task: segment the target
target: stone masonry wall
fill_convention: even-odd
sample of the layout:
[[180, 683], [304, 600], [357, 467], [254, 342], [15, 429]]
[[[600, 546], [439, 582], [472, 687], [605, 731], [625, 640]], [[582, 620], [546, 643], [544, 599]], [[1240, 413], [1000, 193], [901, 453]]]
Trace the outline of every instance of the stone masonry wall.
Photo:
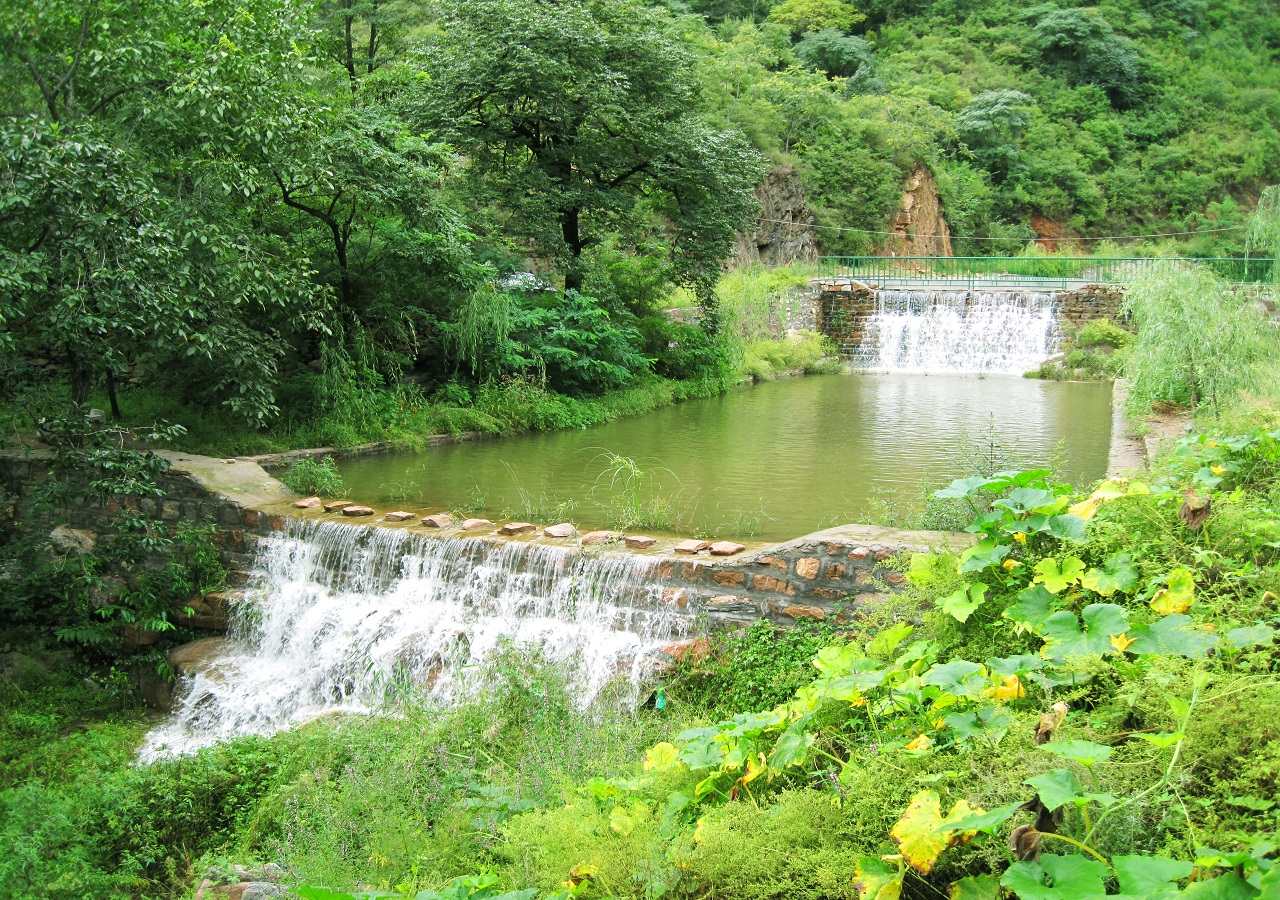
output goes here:
[[[846, 358], [853, 356], [865, 339], [867, 322], [875, 311], [875, 289], [857, 279], [816, 279], [812, 293], [817, 330], [832, 340]], [[1117, 321], [1121, 318], [1124, 291], [1118, 286], [1089, 285], [1078, 290], [1056, 292], [1055, 304], [1060, 323], [1078, 328], [1095, 319], [1106, 318]]]
[[712, 625], [726, 626], [743, 625], [762, 618], [784, 625], [805, 619], [845, 622], [907, 584], [897, 563], [908, 553], [942, 549], [961, 549], [973, 542], [971, 534], [910, 531], [859, 525], [848, 525], [812, 534], [790, 542], [722, 560], [689, 558], [667, 558], [658, 563], [654, 575], [665, 584], [661, 602], [704, 614]]
[[[229, 590], [191, 598], [192, 615], [182, 615], [181, 624], [198, 629], [217, 631], [226, 629], [230, 605], [238, 594], [234, 589], [245, 584], [259, 537], [285, 527], [284, 517], [254, 510], [205, 488], [187, 471], [175, 466], [156, 482], [164, 493], [163, 497], [110, 500], [105, 507], [81, 506], [57, 513], [37, 513], [26, 501], [35, 485], [48, 474], [47, 452], [34, 451], [28, 454], [0, 453], [0, 488], [15, 498], [15, 513], [52, 530], [59, 519], [66, 518], [62, 540], [78, 539], [85, 550], [113, 535], [112, 523], [122, 505], [168, 524], [212, 522], [216, 528], [214, 539], [229, 574]], [[156, 555], [141, 560], [144, 568], [156, 569], [164, 565], [164, 556]]]

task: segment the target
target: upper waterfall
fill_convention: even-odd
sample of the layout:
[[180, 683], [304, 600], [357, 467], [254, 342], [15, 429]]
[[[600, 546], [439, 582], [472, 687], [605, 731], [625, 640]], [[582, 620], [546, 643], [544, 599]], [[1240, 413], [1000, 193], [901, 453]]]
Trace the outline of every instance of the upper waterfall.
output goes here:
[[406, 686], [439, 701], [483, 684], [485, 665], [504, 644], [537, 651], [566, 674], [580, 702], [585, 705], [612, 684], [622, 684], [634, 700], [655, 652], [674, 636], [692, 629], [692, 618], [658, 602], [660, 587], [646, 577], [652, 561], [620, 554], [585, 555], [570, 549], [515, 542], [428, 538], [401, 530], [294, 521], [289, 530], [264, 541], [244, 605], [236, 611], [230, 638], [218, 656], [180, 687], [177, 709], [169, 721], [148, 735], [140, 756], [146, 760], [197, 749], [217, 741], [249, 734], [268, 734], [329, 712], [371, 710]]
[[1059, 338], [1052, 293], [1021, 291], [879, 290], [875, 292], [875, 310], [867, 323], [865, 336], [854, 361], [864, 368], [893, 372], [1022, 374], [1040, 364], [1056, 351]]

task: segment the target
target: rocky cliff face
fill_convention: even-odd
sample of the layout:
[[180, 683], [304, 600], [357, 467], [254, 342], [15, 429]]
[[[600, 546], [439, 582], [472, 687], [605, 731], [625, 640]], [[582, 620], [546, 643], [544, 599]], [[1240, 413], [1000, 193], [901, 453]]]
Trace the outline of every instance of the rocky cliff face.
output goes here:
[[903, 199], [899, 209], [891, 221], [889, 230], [896, 233], [885, 241], [885, 251], [900, 256], [942, 256], [949, 257], [953, 255], [949, 229], [944, 216], [937, 183], [930, 171], [922, 166], [915, 169], [905, 182]]
[[817, 239], [813, 227], [815, 219], [808, 206], [799, 175], [792, 166], [779, 166], [771, 171], [754, 192], [762, 205], [754, 231], [737, 234], [735, 241], [735, 263], [749, 264], [759, 261], [768, 266], [780, 266], [796, 261], [814, 261], [818, 255]]

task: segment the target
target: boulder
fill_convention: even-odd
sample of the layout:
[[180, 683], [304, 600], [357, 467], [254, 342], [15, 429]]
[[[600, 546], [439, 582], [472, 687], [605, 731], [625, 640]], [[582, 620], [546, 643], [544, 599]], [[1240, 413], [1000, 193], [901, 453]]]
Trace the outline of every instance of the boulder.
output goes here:
[[171, 651], [167, 656], [176, 676], [190, 676], [208, 667], [213, 659], [226, 644], [226, 637], [208, 637], [184, 644]]
[[322, 507], [322, 500], [318, 497], [313, 496], [302, 500], [297, 501], [292, 505], [296, 508], [301, 509], [312, 509]]
[[648, 549], [652, 547], [657, 543], [657, 539], [647, 536], [628, 535], [625, 539], [625, 547], [632, 549]]
[[454, 524], [454, 518], [446, 513], [439, 513], [424, 517], [421, 524], [425, 527], [432, 528], [447, 528]]
[[510, 522], [503, 525], [499, 530], [502, 535], [508, 536], [512, 536], [529, 533], [535, 530], [536, 526], [531, 523], [523, 522]]
[[581, 542], [584, 545], [598, 545], [615, 542], [622, 540], [623, 536], [622, 532], [603, 530], [589, 532], [582, 537]]
[[674, 552], [685, 554], [695, 554], [707, 549], [711, 546], [710, 542], [704, 540], [694, 539], [687, 539], [676, 544], [674, 548]]
[[576, 534], [577, 530], [573, 524], [569, 523], [561, 523], [547, 527], [543, 530], [543, 534], [548, 537], [555, 538], [570, 538]]
[[61, 552], [86, 553], [92, 552], [96, 544], [96, 538], [92, 532], [82, 529], [78, 529], [65, 525], [60, 525], [52, 530], [49, 537], [51, 543], [55, 549]]
[[374, 514], [374, 510], [368, 506], [351, 505], [343, 508], [341, 512], [343, 516], [356, 517], [370, 516]]
[[354, 505], [352, 501], [342, 500], [334, 501], [324, 504], [324, 510], [327, 512], [332, 512], [339, 511], [347, 507]]
[[730, 541], [720, 541], [710, 545], [709, 551], [711, 555], [722, 556], [730, 556], [742, 552], [746, 548], [742, 544]]
[[384, 518], [388, 521], [395, 522], [405, 522], [415, 518], [415, 514], [403, 511], [393, 511], [387, 513]]
[[462, 530], [475, 530], [493, 526], [494, 523], [490, 520], [481, 518], [467, 518], [461, 524]]

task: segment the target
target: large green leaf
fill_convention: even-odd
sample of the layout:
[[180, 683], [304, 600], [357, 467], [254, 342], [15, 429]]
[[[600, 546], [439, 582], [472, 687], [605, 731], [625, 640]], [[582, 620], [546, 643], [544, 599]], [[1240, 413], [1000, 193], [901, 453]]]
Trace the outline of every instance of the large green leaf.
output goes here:
[[1068, 556], [1060, 562], [1054, 558], [1047, 557], [1039, 561], [1034, 568], [1036, 574], [1034, 581], [1042, 585], [1052, 594], [1059, 594], [1068, 587], [1079, 582], [1085, 570], [1084, 563], [1076, 557]]
[[1017, 862], [1002, 875], [1000, 884], [1022, 900], [1093, 900], [1105, 895], [1104, 879], [1110, 874], [1108, 868], [1101, 863], [1081, 856], [1057, 856], [1045, 854], [1038, 862]]
[[1084, 609], [1081, 616], [1083, 623], [1071, 611], [1064, 610], [1053, 614], [1046, 623], [1043, 633], [1045, 641], [1044, 655], [1056, 661], [1064, 661], [1077, 656], [1102, 655], [1116, 651], [1110, 637], [1123, 635], [1130, 630], [1128, 620], [1124, 609], [1114, 604], [1091, 604]]
[[966, 622], [969, 616], [983, 604], [988, 587], [981, 582], [961, 587], [942, 601], [941, 609], [961, 623]]
[[1119, 883], [1120, 893], [1140, 897], [1146, 897], [1161, 891], [1176, 889], [1176, 882], [1189, 876], [1195, 868], [1192, 863], [1151, 856], [1130, 855], [1113, 857], [1111, 862]]
[[1057, 609], [1059, 604], [1057, 598], [1040, 584], [1035, 584], [1019, 592], [1017, 601], [1004, 611], [1003, 615], [1036, 634], [1042, 634], [1048, 619]]
[[1087, 522], [1079, 516], [1069, 513], [1064, 514], [1052, 516], [1048, 519], [1045, 530], [1052, 536], [1060, 540], [1076, 542], [1083, 542], [1087, 535]]
[[1191, 884], [1183, 891], [1182, 896], [1186, 900], [1256, 900], [1261, 900], [1260, 891], [1232, 871], [1205, 881], [1197, 881]]
[[969, 741], [981, 736], [994, 744], [1002, 740], [1012, 722], [1012, 715], [1006, 710], [999, 707], [986, 707], [979, 710], [948, 714], [942, 720], [954, 732], [960, 741]]
[[985, 831], [989, 833], [993, 829], [1009, 819], [1021, 809], [1024, 804], [1015, 802], [1015, 803], [986, 812], [971, 815], [951, 823], [957, 831]]
[[1061, 503], [1057, 495], [1048, 490], [1024, 487], [1015, 489], [1005, 498], [995, 501], [991, 506], [1007, 509], [1019, 514], [1027, 514], [1047, 506], [1061, 509]]
[[960, 575], [983, 570], [991, 566], [999, 565], [1009, 554], [1010, 550], [1009, 546], [998, 542], [993, 538], [988, 537], [962, 552], [958, 569]]
[[948, 486], [934, 492], [933, 497], [939, 499], [962, 499], [975, 493], [988, 483], [989, 479], [980, 475], [966, 478], [953, 480]]
[[1041, 669], [1046, 665], [1045, 660], [1039, 656], [1027, 654], [1021, 654], [1003, 658], [991, 658], [986, 660], [986, 664], [994, 674], [1004, 677], [1012, 675], [1019, 675]]
[[724, 760], [725, 754], [724, 747], [718, 742], [709, 738], [703, 738], [685, 745], [680, 751], [679, 760], [693, 770], [697, 770], [717, 767]]
[[1064, 804], [1085, 798], [1085, 791], [1071, 771], [1067, 769], [1056, 769], [1039, 776], [1027, 779], [1024, 783], [1035, 788], [1043, 805], [1052, 812]]
[[1202, 657], [1220, 641], [1219, 636], [1198, 631], [1190, 617], [1180, 614], [1165, 616], [1148, 626], [1140, 626], [1132, 630], [1128, 635], [1134, 642], [1126, 649], [1130, 652], [1140, 655], [1158, 654], [1163, 655], [1177, 655], [1192, 659]]
[[971, 699], [979, 699], [986, 687], [985, 669], [982, 665], [963, 660], [954, 660], [947, 663], [931, 667], [921, 680], [924, 685], [937, 685], [946, 693], [956, 697]]
[[953, 883], [949, 888], [948, 897], [952, 900], [997, 900], [1000, 896], [999, 878], [995, 875], [979, 875], [965, 877]]
[[796, 723], [787, 729], [778, 739], [768, 761], [770, 767], [776, 770], [781, 770], [789, 766], [803, 763], [810, 747], [816, 738], [815, 734], [807, 732]]
[[1245, 649], [1256, 646], [1267, 646], [1274, 642], [1276, 630], [1266, 625], [1255, 625], [1232, 629], [1225, 636], [1226, 642], [1236, 649]]
[[1139, 574], [1130, 554], [1124, 553], [1117, 553], [1110, 556], [1104, 563], [1102, 568], [1091, 568], [1083, 577], [1081, 583], [1083, 587], [1106, 597], [1118, 591], [1125, 593], [1131, 592], [1139, 584]]
[[1088, 767], [1110, 758], [1112, 751], [1111, 747], [1088, 741], [1078, 740], [1068, 740], [1066, 741], [1054, 741], [1041, 745], [1038, 749], [1078, 762]]

